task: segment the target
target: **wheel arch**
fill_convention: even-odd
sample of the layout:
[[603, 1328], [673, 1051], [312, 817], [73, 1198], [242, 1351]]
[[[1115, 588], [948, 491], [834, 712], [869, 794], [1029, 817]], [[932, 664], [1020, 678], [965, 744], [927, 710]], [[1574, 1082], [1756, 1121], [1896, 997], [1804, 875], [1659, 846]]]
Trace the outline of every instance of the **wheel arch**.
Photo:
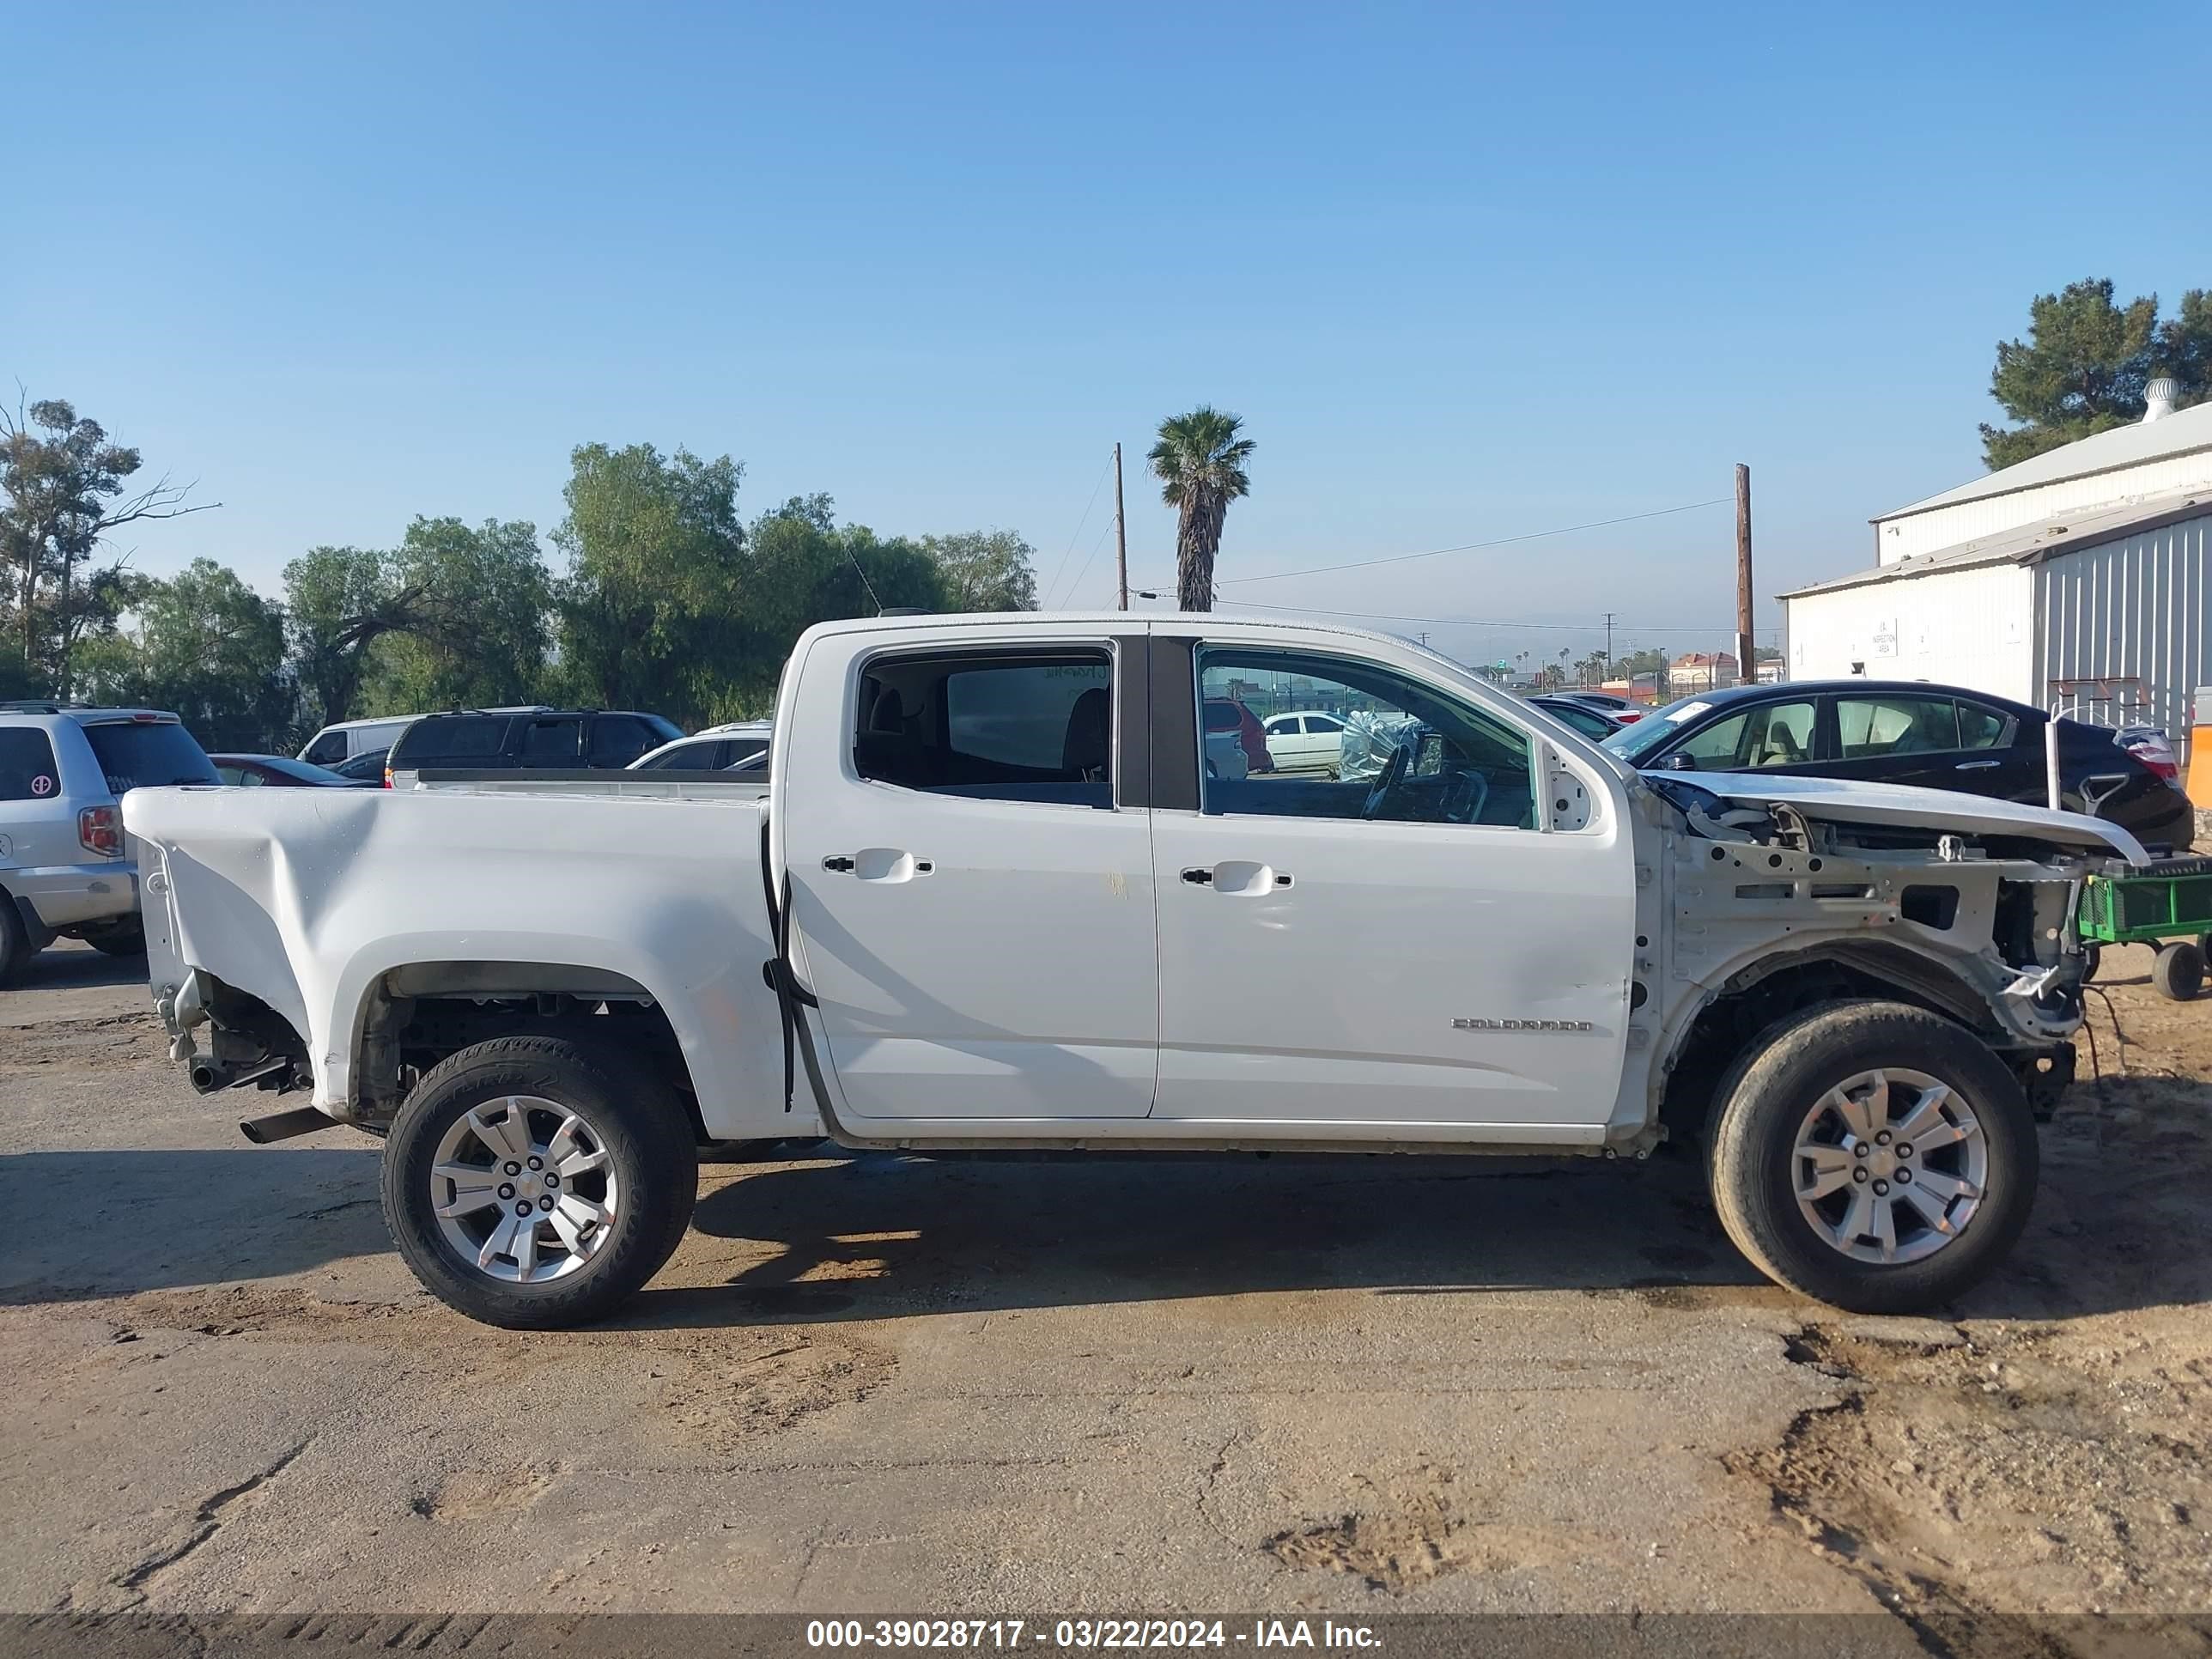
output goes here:
[[2003, 1038], [1978, 990], [1940, 964], [1917, 952], [1876, 939], [1838, 939], [1761, 957], [1738, 969], [1680, 1011], [1671, 1029], [1662, 1063], [1653, 1070], [1648, 1108], [1673, 1138], [1700, 1136], [1715, 1101], [1713, 1092], [1742, 1046], [1769, 1026], [1819, 1004], [1848, 1000], [1881, 1000], [1917, 1007], [1946, 1018], [1992, 1045]]

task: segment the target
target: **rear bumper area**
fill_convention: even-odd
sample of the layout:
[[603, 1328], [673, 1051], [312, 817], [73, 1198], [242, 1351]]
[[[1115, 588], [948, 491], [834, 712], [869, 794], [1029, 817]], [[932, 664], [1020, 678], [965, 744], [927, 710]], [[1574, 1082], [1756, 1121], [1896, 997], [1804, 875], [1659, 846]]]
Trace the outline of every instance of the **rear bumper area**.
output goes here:
[[137, 871], [128, 860], [102, 860], [95, 863], [23, 868], [0, 872], [0, 884], [50, 932], [96, 921], [128, 917], [140, 908]]

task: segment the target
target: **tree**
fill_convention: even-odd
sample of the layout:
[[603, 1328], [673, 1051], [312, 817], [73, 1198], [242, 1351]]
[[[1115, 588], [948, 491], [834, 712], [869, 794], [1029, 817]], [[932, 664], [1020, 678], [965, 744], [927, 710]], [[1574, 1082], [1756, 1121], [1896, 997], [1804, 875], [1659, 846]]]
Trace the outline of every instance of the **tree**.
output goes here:
[[434, 708], [516, 703], [537, 697], [545, 678], [553, 588], [532, 524], [491, 520], [473, 529], [456, 518], [415, 519], [390, 561], [402, 590], [417, 595], [411, 621], [385, 634], [371, 648], [363, 706], [370, 713], [409, 713]]
[[738, 621], [746, 569], [744, 534], [735, 502], [743, 467], [726, 455], [709, 463], [682, 449], [665, 459], [650, 444], [615, 450], [596, 442], [575, 448], [565, 496], [569, 512], [552, 538], [568, 556], [570, 568], [554, 590], [563, 674], [573, 693], [601, 707], [642, 708], [682, 719], [700, 706], [701, 693], [742, 647]]
[[289, 563], [284, 569], [287, 631], [299, 684], [312, 700], [311, 719], [321, 725], [354, 718], [362, 684], [372, 664], [371, 651], [380, 638], [418, 627], [423, 617], [423, 591], [404, 581], [396, 559], [388, 551], [321, 545]]
[[191, 486], [174, 486], [166, 476], [149, 488], [127, 495], [126, 483], [141, 470], [142, 458], [136, 449], [112, 443], [99, 422], [78, 417], [70, 403], [42, 399], [0, 416], [0, 558], [9, 567], [9, 594], [16, 650], [29, 672], [49, 679], [57, 696], [68, 696], [71, 650], [86, 634], [112, 629], [124, 593], [115, 576], [120, 560], [79, 582], [78, 576], [112, 532], [137, 522], [172, 519], [215, 504], [186, 505]]
[[1152, 471], [1162, 481], [1164, 502], [1178, 509], [1176, 548], [1178, 607], [1185, 611], [1211, 611], [1213, 601], [1213, 571], [1230, 501], [1249, 495], [1249, 480], [1245, 466], [1255, 447], [1252, 440], [1240, 437], [1241, 418], [1203, 404], [1189, 413], [1164, 420], [1147, 459]]
[[156, 707], [174, 711], [210, 750], [258, 750], [283, 742], [293, 733], [296, 697], [285, 663], [285, 633], [281, 607], [256, 592], [228, 568], [203, 556], [169, 580], [142, 579], [132, 604], [136, 626], [81, 646], [76, 675], [88, 696], [101, 702]]
[[958, 612], [1032, 611], [1038, 605], [1032, 558], [1035, 550], [1012, 531], [990, 530], [921, 538], [920, 550], [935, 562], [944, 590], [946, 609]]
[[2199, 401], [2212, 391], [2212, 290], [2185, 292], [2179, 313], [2161, 325], [2155, 295], [2118, 305], [2111, 279], [2073, 283], [2058, 294], [2038, 295], [2031, 303], [2030, 338], [1998, 343], [1991, 395], [2018, 425], [2008, 428], [1982, 425], [1985, 463], [1995, 471], [2085, 436], [2141, 419], [2145, 409], [2145, 386], [2163, 374], [2178, 381], [2182, 406]]

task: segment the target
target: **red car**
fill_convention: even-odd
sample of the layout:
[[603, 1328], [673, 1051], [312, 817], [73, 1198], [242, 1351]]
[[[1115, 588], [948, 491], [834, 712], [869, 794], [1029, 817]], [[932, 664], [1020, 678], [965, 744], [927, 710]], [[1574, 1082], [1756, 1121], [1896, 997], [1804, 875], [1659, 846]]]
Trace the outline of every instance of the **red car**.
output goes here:
[[1249, 774], [1270, 773], [1275, 769], [1261, 720], [1242, 703], [1233, 699], [1208, 697], [1204, 702], [1205, 730], [1210, 732], [1225, 732], [1235, 728], [1245, 755]]

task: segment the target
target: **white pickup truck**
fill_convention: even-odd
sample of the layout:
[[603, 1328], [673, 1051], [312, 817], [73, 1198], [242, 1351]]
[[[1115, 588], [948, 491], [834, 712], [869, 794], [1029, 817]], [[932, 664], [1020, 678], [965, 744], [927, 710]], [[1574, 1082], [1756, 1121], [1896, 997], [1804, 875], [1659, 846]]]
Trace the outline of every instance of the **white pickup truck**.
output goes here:
[[[312, 1091], [312, 1106], [248, 1122], [256, 1139], [347, 1122], [386, 1137], [382, 1200], [396, 1243], [427, 1287], [473, 1317], [511, 1327], [562, 1327], [605, 1314], [646, 1283], [685, 1231], [703, 1143], [824, 1135], [850, 1147], [1646, 1155], [1672, 1134], [1705, 1147], [1718, 1213], [1744, 1254], [1776, 1280], [1845, 1308], [1894, 1311], [1945, 1301], [1988, 1272], [2023, 1226], [2038, 1176], [2035, 1117], [2071, 1077], [2081, 963], [2071, 920], [2084, 870], [2143, 849], [2102, 821], [1961, 795], [1744, 775], [1641, 776], [1567, 727], [1408, 642], [1312, 625], [1113, 614], [883, 618], [810, 629], [785, 669], [766, 786], [556, 780], [374, 792], [137, 789], [124, 810], [143, 850], [153, 991], [196, 1086]], [[1324, 706], [1401, 723], [1403, 742], [1373, 778], [1226, 774], [1205, 762], [1200, 709], [1219, 698], [1264, 711]]]

